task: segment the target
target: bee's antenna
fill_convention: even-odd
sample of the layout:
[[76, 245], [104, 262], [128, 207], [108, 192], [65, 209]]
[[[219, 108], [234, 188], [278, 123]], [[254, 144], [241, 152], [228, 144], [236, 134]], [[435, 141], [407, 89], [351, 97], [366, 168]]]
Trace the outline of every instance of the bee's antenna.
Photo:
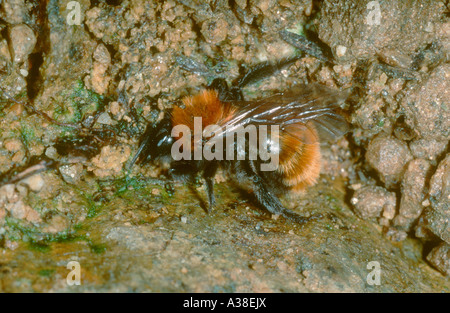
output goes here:
[[131, 161], [131, 162], [127, 167], [127, 169], [129, 172], [134, 165], [141, 155], [143, 150], [144, 150], [146, 146], [146, 142], [145, 141], [141, 143], [138, 149], [138, 150], [135, 155]]

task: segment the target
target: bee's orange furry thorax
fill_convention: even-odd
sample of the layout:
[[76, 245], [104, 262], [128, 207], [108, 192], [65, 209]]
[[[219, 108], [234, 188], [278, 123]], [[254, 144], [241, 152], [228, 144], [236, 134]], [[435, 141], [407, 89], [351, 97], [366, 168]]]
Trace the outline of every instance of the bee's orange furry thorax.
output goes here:
[[172, 122], [173, 126], [180, 125], [187, 125], [192, 131], [194, 128], [194, 117], [202, 117], [202, 129], [209, 125], [220, 125], [225, 121], [232, 117], [233, 111], [232, 106], [226, 103], [222, 103], [219, 99], [216, 91], [212, 90], [205, 90], [194, 96], [188, 96], [183, 98], [182, 101], [185, 107], [184, 108], [178, 107], [174, 107], [172, 114]]

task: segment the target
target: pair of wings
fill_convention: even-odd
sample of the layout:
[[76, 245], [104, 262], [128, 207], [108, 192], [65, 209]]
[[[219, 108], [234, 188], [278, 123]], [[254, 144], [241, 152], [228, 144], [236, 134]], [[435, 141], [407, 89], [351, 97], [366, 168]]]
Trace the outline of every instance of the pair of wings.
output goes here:
[[230, 135], [240, 127], [245, 127], [249, 125], [279, 125], [280, 132], [293, 127], [285, 127], [295, 124], [296, 128], [301, 127], [308, 128], [307, 124], [313, 123], [321, 140], [331, 141], [344, 135], [348, 130], [348, 125], [344, 117], [338, 113], [340, 109], [339, 104], [346, 100], [350, 92], [349, 90], [341, 91], [334, 90], [319, 84], [310, 84], [306, 85], [298, 85], [287, 91], [256, 101], [246, 101], [232, 104], [238, 108], [231, 119], [221, 124], [222, 131], [215, 134], [218, 137], [224, 137]]

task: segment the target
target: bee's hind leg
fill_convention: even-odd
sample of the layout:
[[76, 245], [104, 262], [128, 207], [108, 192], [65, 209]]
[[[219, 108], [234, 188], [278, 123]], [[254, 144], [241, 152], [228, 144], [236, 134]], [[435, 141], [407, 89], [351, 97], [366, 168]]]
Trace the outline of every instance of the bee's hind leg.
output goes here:
[[319, 217], [318, 215], [314, 215], [309, 217], [305, 217], [295, 213], [285, 208], [282, 204], [278, 198], [268, 185], [264, 182], [262, 177], [258, 174], [255, 168], [255, 163], [250, 162], [251, 171], [246, 173], [252, 181], [255, 195], [259, 203], [266, 209], [270, 212], [274, 214], [281, 215], [288, 219], [300, 224], [303, 224], [308, 222]]
[[203, 178], [205, 181], [206, 191], [208, 196], [209, 206], [207, 209], [209, 214], [209, 212], [211, 212], [216, 203], [214, 193], [214, 177], [217, 171], [218, 166], [217, 162], [213, 161], [206, 166], [203, 172]]

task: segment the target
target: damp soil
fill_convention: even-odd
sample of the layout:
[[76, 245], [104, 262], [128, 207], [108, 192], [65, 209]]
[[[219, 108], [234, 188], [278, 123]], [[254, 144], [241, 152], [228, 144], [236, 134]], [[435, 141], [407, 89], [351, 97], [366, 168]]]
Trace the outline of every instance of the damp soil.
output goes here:
[[[369, 1], [119, 1], [79, 1], [79, 21], [68, 1], [1, 1], [0, 9], [0, 292], [449, 292], [450, 198], [449, 128], [449, 81], [450, 21], [446, 1], [424, 1], [419, 5], [399, 1], [380, 2], [381, 23], [377, 25], [377, 7], [368, 6]], [[128, 168], [147, 124], [155, 123], [184, 96], [197, 92], [219, 77], [231, 84], [254, 65], [288, 59], [293, 56], [299, 57], [270, 77], [250, 84], [242, 90], [246, 100], [256, 99], [306, 83], [319, 83], [332, 88], [353, 90], [342, 109], [352, 129], [336, 142], [322, 142], [322, 170], [318, 183], [301, 194], [288, 194], [281, 200], [286, 207], [303, 216], [318, 216], [301, 225], [258, 208], [252, 192], [234, 183], [233, 178], [218, 173], [215, 187], [217, 206], [207, 214], [207, 195], [201, 181], [189, 184], [173, 181], [167, 173], [167, 164], [149, 164]], [[80, 286], [68, 283], [72, 260], [80, 265]], [[26, 177], [19, 176], [30, 168], [43, 169]]]

